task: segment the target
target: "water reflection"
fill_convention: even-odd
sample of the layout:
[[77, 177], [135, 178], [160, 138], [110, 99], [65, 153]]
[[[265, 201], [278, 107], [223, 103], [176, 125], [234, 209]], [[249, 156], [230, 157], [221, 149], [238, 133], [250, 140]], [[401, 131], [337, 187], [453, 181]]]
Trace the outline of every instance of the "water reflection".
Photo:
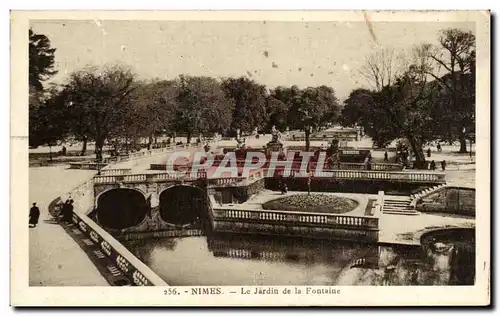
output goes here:
[[[126, 245], [134, 254], [171, 285], [363, 285], [430, 285], [473, 284], [474, 280], [469, 264], [464, 270], [464, 262], [473, 262], [473, 252], [459, 248], [453, 242], [434, 239], [422, 247], [381, 246], [370, 244], [348, 243], [333, 241], [267, 238], [254, 236], [217, 235], [208, 237], [191, 237], [134, 241]], [[475, 247], [469, 240], [469, 249]]]

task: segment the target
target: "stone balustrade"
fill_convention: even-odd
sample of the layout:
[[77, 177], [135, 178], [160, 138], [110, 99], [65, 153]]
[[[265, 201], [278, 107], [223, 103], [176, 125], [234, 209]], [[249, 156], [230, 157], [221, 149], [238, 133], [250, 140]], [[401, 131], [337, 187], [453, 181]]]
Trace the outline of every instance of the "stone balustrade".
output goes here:
[[344, 228], [350, 228], [354, 227], [362, 229], [374, 230], [378, 230], [378, 217], [371, 217], [331, 214], [310, 213], [272, 210], [262, 210], [246, 209], [229, 207], [225, 208], [221, 207], [213, 207], [214, 221], [222, 220], [250, 221], [255, 221], [263, 223], [280, 224], [310, 225], [325, 226], [335, 228], [343, 227]]
[[377, 171], [355, 170], [326, 170], [321, 172], [315, 172], [313, 176], [315, 178], [349, 179], [364, 180], [379, 180], [413, 182], [436, 183], [445, 183], [445, 173], [433, 173], [411, 172], [395, 172]]
[[106, 176], [123, 175], [128, 174], [130, 173], [132, 169], [128, 168], [119, 168], [115, 169], [102, 169], [101, 171], [101, 175]]
[[[405, 172], [354, 170], [337, 170], [314, 171], [311, 178], [318, 179], [339, 179], [362, 180], [376, 180], [402, 182], [427, 183], [446, 183], [445, 173], [435, 173]], [[165, 172], [161, 173], [135, 174], [118, 174], [95, 176], [95, 184], [106, 183], [117, 183], [122, 182], [126, 183], [139, 182], [147, 182], [177, 180], [192, 181], [208, 178], [205, 171], [198, 171], [197, 176], [193, 178], [190, 172], [172, 173]], [[272, 177], [277, 176], [294, 177], [300, 172], [292, 170], [288, 173], [278, 169], [273, 173], [269, 173], [269, 169], [261, 169], [258, 173], [253, 175], [254, 180], [263, 177]], [[240, 182], [246, 179], [242, 177], [229, 177], [227, 178], [209, 178], [209, 184], [220, 185]]]
[[74, 169], [91, 170], [98, 170], [106, 166], [107, 165], [106, 163], [86, 162], [71, 162], [70, 164], [69, 162], [70, 168], [70, 169]]
[[[374, 171], [400, 171], [403, 169], [403, 165], [399, 164], [381, 163], [372, 163], [371, 166], [371, 170]], [[364, 163], [340, 163], [340, 168], [338, 169], [345, 170], [362, 170], [366, 169], [366, 167]]]
[[[206, 178], [206, 172], [199, 171], [196, 177], [192, 177], [190, 173], [165, 173], [167, 172], [159, 173], [137, 174], [108, 175], [94, 176], [94, 183], [97, 184], [122, 183], [135, 183], [150, 182], [173, 181], [195, 181]], [[227, 178], [215, 179], [218, 180], [223, 180]]]
[[78, 229], [93, 242], [99, 246], [104, 254], [111, 259], [122, 272], [131, 279], [135, 286], [169, 286], [166, 282], [154, 273], [153, 271], [137, 258], [119, 242], [98, 225], [85, 215], [74, 212], [71, 219]]

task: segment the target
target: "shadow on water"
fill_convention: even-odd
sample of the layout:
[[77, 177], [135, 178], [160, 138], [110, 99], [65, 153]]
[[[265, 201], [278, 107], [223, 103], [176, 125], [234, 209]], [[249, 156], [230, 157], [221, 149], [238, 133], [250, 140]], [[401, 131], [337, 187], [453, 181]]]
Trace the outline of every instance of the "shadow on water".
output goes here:
[[127, 242], [126, 246], [144, 262], [171, 285], [455, 285], [474, 284], [474, 240], [468, 232], [428, 235], [422, 247], [408, 246], [392, 246], [323, 240], [272, 237], [226, 234], [212, 234], [208, 236], [194, 237], [153, 239]]

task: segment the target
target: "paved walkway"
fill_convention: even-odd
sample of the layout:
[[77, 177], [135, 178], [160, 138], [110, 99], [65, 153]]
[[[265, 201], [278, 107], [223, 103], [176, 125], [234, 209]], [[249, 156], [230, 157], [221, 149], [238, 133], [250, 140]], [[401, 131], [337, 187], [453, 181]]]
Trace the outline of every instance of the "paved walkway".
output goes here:
[[[68, 235], [62, 227], [51, 222], [51, 216], [48, 211], [48, 204], [62, 194], [66, 193], [91, 176], [95, 172], [84, 170], [69, 170], [59, 165], [58, 167], [38, 167], [29, 169], [29, 179], [30, 183], [29, 192], [30, 202], [37, 202], [41, 212], [39, 224], [36, 228], [29, 228], [29, 282], [30, 286], [105, 286], [109, 285], [102, 275], [76, 242]], [[28, 225], [28, 217], [25, 224]]]

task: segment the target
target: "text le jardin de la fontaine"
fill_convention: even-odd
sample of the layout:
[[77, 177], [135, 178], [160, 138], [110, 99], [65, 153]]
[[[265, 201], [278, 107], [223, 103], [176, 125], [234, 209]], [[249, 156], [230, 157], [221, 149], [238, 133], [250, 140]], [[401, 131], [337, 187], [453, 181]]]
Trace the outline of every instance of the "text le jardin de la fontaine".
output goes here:
[[228, 290], [221, 287], [195, 287], [187, 289], [168, 288], [164, 290], [164, 295], [179, 295], [183, 294], [194, 295], [219, 295], [228, 294], [251, 295], [300, 295], [304, 294], [309, 295], [333, 295], [340, 294], [340, 289], [328, 287], [288, 287], [274, 287], [271, 286], [267, 287], [241, 287], [238, 289], [234, 289]]

